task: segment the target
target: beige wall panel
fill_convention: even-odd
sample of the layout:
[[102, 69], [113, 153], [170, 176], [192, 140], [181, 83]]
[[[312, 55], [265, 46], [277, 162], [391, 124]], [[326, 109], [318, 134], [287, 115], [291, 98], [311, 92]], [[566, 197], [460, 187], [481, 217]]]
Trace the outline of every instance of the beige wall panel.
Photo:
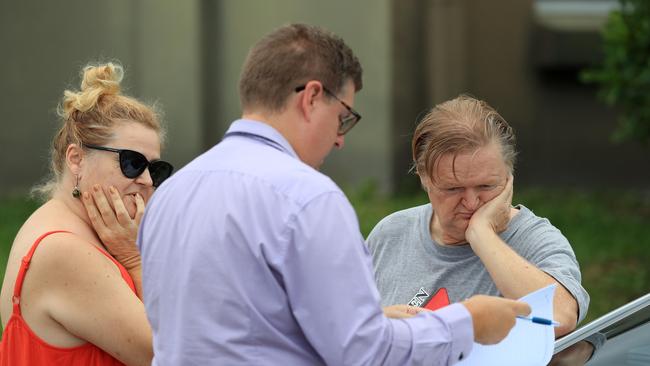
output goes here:
[[211, 82], [219, 83], [222, 110], [218, 114], [216, 133], [222, 134], [232, 120], [240, 115], [237, 88], [237, 82], [241, 66], [250, 46], [265, 34], [282, 25], [293, 22], [303, 22], [324, 27], [343, 37], [359, 57], [364, 69], [364, 89], [356, 96], [355, 107], [363, 116], [363, 120], [346, 137], [345, 148], [330, 155], [323, 168], [338, 183], [344, 186], [357, 184], [370, 180], [377, 181], [383, 190], [390, 189], [390, 159], [389, 134], [391, 109], [389, 96], [391, 92], [390, 79], [391, 66], [390, 55], [390, 40], [391, 34], [388, 0], [341, 1], [302, 1], [298, 0], [252, 1], [227, 1], [221, 2], [213, 21], [220, 22], [217, 47], [222, 65], [219, 76]]
[[[130, 1], [122, 0], [89, 4], [83, 0], [54, 2], [25, 0], [0, 2], [0, 75], [0, 194], [24, 193], [45, 176], [49, 163], [48, 156], [51, 139], [58, 124], [55, 110], [65, 88], [78, 88], [80, 68], [90, 61], [117, 57], [128, 67], [133, 60], [128, 41], [132, 30], [126, 25], [133, 23], [129, 18]], [[114, 14], [124, 14], [118, 19], [114, 18]]]
[[64, 89], [79, 87], [79, 72], [82, 66], [91, 61], [120, 60], [126, 69], [125, 92], [148, 102], [159, 102], [166, 114], [171, 142], [165, 155], [179, 167], [203, 149], [199, 138], [201, 133], [199, 86], [198, 1], [148, 1], [115, 0], [108, 2], [73, 0], [51, 2], [47, 1], [26, 0], [22, 1], [5, 1], [0, 4], [0, 47], [3, 55], [0, 59], [0, 112], [0, 190], [0, 194], [23, 193], [45, 176], [49, 162], [48, 155], [51, 138], [59, 125], [55, 111]]
[[134, 3], [135, 13], [137, 14], [134, 53], [136, 57], [135, 70], [138, 94], [150, 101], [158, 102], [162, 107], [168, 131], [167, 142], [164, 153], [177, 169], [192, 159], [204, 150], [202, 143], [202, 129], [201, 66], [200, 60], [201, 54], [200, 14], [199, 1], [147, 0]]

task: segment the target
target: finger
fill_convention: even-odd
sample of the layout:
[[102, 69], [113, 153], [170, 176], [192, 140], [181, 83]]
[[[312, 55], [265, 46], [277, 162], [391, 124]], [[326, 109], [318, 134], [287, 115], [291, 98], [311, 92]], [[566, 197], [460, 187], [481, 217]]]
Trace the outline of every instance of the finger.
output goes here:
[[526, 316], [530, 314], [531, 313], [531, 309], [530, 305], [524, 302], [518, 301], [513, 302], [513, 307], [515, 311], [516, 315]]
[[412, 317], [416, 314], [410, 312], [409, 309], [404, 308], [402, 309], [397, 309], [392, 312], [392, 317], [395, 318], [401, 318], [399, 319], [410, 318]]
[[132, 221], [132, 220], [125, 206], [122, 198], [116, 188], [110, 185], [109, 189], [109, 194], [112, 201], [115, 212], [116, 217], [118, 222], [123, 225], [126, 225]]
[[96, 205], [106, 226], [111, 227], [117, 225], [117, 220], [114, 212], [110, 205], [102, 188], [98, 185], [94, 185], [93, 188], [92, 194]]
[[422, 312], [428, 312], [432, 311], [428, 309], [415, 306], [409, 306], [408, 312], [411, 314], [416, 315]]
[[139, 227], [142, 218], [144, 213], [145, 207], [145, 203], [143, 198], [139, 193], [137, 194], [136, 195], [136, 208], [135, 219], [134, 217], [137, 226]]
[[499, 198], [505, 202], [511, 199], [512, 195], [512, 192], [513, 188], [511, 176], [509, 176], [506, 181], [504, 186], [503, 189], [499, 195]]
[[414, 314], [409, 313], [410, 306], [402, 304], [397, 304], [389, 306], [383, 308], [384, 313], [386, 317], [397, 319], [406, 318], [411, 318]]
[[394, 309], [390, 309], [388, 310], [384, 310], [384, 314], [387, 318], [396, 319], [400, 319], [405, 317], [404, 313], [400, 311], [392, 310]]
[[98, 233], [103, 232], [107, 230], [107, 228], [91, 196], [88, 192], [83, 192], [82, 197], [82, 201], [92, 225]]
[[411, 315], [403, 312], [397, 311], [391, 311], [390, 313], [386, 315], [388, 318], [395, 319], [401, 319], [410, 318], [413, 316]]

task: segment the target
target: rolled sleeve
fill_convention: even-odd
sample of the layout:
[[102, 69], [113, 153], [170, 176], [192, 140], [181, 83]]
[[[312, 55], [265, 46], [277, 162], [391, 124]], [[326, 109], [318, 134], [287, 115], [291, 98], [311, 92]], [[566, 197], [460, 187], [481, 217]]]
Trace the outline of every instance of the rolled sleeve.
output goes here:
[[[406, 364], [423, 365], [452, 365], [468, 357], [473, 347], [473, 325], [470, 313], [463, 304], [453, 304], [433, 312], [423, 312], [414, 318], [398, 320], [393, 320], [394, 344], [400, 347], [408, 347], [412, 350], [411, 357]], [[445, 354], [448, 358], [440, 358]]]

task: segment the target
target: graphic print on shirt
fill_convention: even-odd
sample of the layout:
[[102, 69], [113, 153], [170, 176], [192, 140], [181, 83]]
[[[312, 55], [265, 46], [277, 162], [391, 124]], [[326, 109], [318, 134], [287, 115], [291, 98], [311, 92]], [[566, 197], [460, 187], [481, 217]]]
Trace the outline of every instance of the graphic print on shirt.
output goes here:
[[429, 297], [429, 293], [423, 288], [421, 287], [415, 295], [408, 303], [409, 306], [413, 306], [420, 307], [424, 304], [425, 300]]
[[447, 289], [443, 287], [438, 290], [425, 305], [424, 308], [431, 310], [436, 310], [446, 306], [450, 304]]
[[430, 310], [436, 310], [450, 304], [448, 293], [446, 288], [441, 288], [427, 301], [429, 294], [422, 286], [412, 299], [407, 304], [411, 306], [423, 307]]

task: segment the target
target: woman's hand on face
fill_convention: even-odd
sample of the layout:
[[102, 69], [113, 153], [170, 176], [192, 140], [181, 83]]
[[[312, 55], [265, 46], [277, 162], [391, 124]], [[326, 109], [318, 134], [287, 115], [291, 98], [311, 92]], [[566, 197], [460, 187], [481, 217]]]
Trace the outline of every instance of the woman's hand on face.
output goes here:
[[505, 230], [510, 220], [510, 214], [513, 192], [513, 176], [509, 175], [504, 188], [502, 192], [491, 200], [487, 202], [475, 212], [470, 220], [466, 233], [466, 237], [479, 228], [487, 228], [497, 233], [499, 233]]
[[[111, 186], [107, 189], [108, 197], [101, 186], [94, 185], [91, 192], [83, 192], [82, 200], [92, 225], [98, 236], [110, 254], [116, 259], [128, 270], [133, 267], [140, 265], [140, 256], [136, 244], [138, 228], [144, 212], [145, 205], [144, 200], [138, 193], [135, 198], [136, 210], [134, 217], [130, 216], [117, 189]], [[112, 204], [109, 203], [109, 198]]]

